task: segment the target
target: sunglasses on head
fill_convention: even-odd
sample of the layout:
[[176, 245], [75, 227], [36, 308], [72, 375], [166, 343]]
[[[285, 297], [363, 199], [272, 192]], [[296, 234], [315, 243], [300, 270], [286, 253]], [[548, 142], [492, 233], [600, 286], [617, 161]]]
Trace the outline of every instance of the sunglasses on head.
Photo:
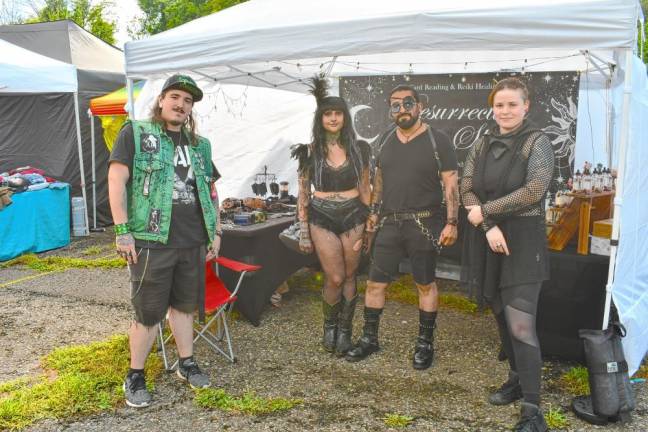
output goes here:
[[410, 96], [406, 96], [402, 101], [403, 102], [396, 101], [390, 104], [390, 112], [394, 114], [399, 113], [402, 107], [406, 111], [411, 111], [415, 106], [417, 102], [414, 98]]

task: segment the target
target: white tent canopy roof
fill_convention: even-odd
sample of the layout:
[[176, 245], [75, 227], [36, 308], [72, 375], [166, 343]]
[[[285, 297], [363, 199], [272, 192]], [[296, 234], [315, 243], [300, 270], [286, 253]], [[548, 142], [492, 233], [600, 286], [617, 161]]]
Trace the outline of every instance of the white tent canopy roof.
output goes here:
[[61, 93], [76, 92], [78, 88], [76, 66], [64, 63], [19, 47], [0, 39], [0, 51], [3, 55], [0, 59], [0, 93]]
[[[577, 63], [580, 50], [598, 50], [600, 56], [610, 60], [611, 50], [635, 47], [636, 23], [641, 12], [637, 0], [493, 0], [489, 2], [469, 0], [448, 4], [426, 0], [411, 0], [406, 3], [389, 0], [332, 0], [325, 2], [309, 0], [252, 0], [143, 40], [128, 42], [125, 47], [127, 76], [132, 77], [151, 77], [174, 71], [192, 71], [215, 80], [298, 90], [289, 83], [323, 69], [334, 75], [357, 72], [365, 75], [373, 69], [373, 73], [423, 73], [458, 70], [476, 71], [526, 67], [531, 70], [585, 69], [583, 58]], [[262, 79], [250, 79], [249, 72]]]

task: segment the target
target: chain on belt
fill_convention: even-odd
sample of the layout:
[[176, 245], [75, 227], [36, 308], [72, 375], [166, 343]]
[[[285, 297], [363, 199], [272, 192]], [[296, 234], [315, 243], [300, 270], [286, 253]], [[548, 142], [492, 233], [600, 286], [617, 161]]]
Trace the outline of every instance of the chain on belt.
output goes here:
[[[413, 219], [421, 232], [428, 241], [432, 242], [432, 244], [439, 254], [443, 248], [443, 247], [440, 243], [439, 239], [435, 238], [428, 228], [421, 222], [421, 216], [417, 213], [408, 213], [407, 215], [411, 217], [412, 221]], [[388, 215], [382, 217], [376, 228], [376, 235], [383, 226], [386, 221], [391, 217], [395, 222], [409, 219], [409, 217], [406, 219], [400, 219], [392, 215]]]

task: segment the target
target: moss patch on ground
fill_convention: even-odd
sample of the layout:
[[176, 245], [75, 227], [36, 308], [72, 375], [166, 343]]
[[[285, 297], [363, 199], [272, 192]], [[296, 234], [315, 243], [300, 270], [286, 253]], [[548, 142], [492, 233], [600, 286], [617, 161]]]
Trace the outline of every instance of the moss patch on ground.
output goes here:
[[648, 379], [648, 362], [647, 364], [645, 360], [644, 362], [633, 376], [633, 378], [641, 378]]
[[558, 381], [558, 387], [564, 391], [575, 396], [588, 395], [590, 392], [588, 377], [588, 370], [584, 367], [580, 366], [572, 368], [561, 376]]
[[544, 413], [545, 420], [550, 430], [551, 429], [564, 429], [569, 427], [569, 422], [567, 418], [560, 408], [554, 408], [550, 404], [548, 410]]
[[[412, 276], [408, 274], [403, 276], [391, 283], [387, 291], [386, 298], [403, 303], [417, 305], [418, 303], [418, 295], [415, 283]], [[457, 293], [440, 293], [439, 300], [441, 308], [452, 309], [471, 314], [479, 313], [478, 305], [465, 296]], [[321, 292], [324, 275], [320, 272], [307, 271], [303, 271], [295, 274], [288, 280], [288, 284], [291, 288], [300, 287], [317, 292]], [[366, 280], [358, 280], [358, 291], [365, 294], [366, 288]]]
[[34, 254], [26, 254], [1, 264], [0, 269], [18, 265], [21, 265], [40, 272], [64, 271], [73, 268], [100, 268], [104, 269], [121, 268], [126, 266], [126, 261], [119, 257], [98, 258], [90, 259], [53, 256], [40, 258]]
[[414, 421], [413, 417], [396, 413], [390, 413], [383, 416], [383, 421], [386, 426], [390, 427], [401, 428], [406, 427]]
[[303, 403], [301, 399], [271, 398], [267, 398], [259, 397], [252, 393], [246, 393], [239, 397], [234, 396], [221, 389], [205, 388], [207, 389], [196, 389], [195, 403], [200, 407], [210, 409], [217, 409], [229, 412], [260, 416], [289, 410]]
[[[124, 400], [122, 383], [129, 366], [129, 352], [127, 336], [122, 335], [113, 337], [106, 341], [83, 345], [58, 348], [43, 358], [41, 362], [45, 372], [41, 377], [21, 378], [0, 385], [0, 430], [15, 430], [23, 428], [39, 420], [47, 418], [58, 419], [86, 415], [113, 408]], [[164, 370], [159, 356], [152, 355], [147, 359], [146, 368], [147, 380], [151, 388], [155, 379]]]

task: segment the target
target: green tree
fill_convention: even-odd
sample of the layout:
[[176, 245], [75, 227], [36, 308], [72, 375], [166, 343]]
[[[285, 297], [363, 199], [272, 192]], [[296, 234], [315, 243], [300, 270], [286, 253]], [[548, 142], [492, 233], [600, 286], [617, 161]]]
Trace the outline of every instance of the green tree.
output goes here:
[[134, 38], [140, 38], [147, 35], [153, 35], [178, 26], [203, 16], [211, 14], [246, 1], [247, 0], [138, 0], [138, 4], [143, 12], [143, 16], [136, 19], [128, 29], [130, 36]]
[[[644, 63], [648, 64], [648, 39], [648, 24], [648, 0], [641, 0], [641, 5], [645, 19], [643, 31], [646, 38], [643, 42], [643, 59]], [[638, 40], [641, 41], [640, 37], [639, 35]], [[641, 52], [641, 50], [638, 51]]]
[[71, 20], [91, 33], [108, 43], [115, 44], [115, 39], [114, 35], [117, 23], [107, 18], [111, 3], [107, 1], [102, 1], [91, 5], [89, 0], [45, 0], [44, 6], [37, 10], [35, 16], [27, 20], [28, 23], [43, 22], [67, 19]]

